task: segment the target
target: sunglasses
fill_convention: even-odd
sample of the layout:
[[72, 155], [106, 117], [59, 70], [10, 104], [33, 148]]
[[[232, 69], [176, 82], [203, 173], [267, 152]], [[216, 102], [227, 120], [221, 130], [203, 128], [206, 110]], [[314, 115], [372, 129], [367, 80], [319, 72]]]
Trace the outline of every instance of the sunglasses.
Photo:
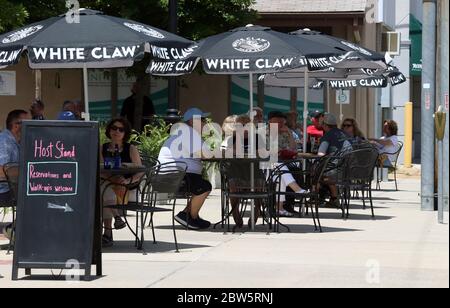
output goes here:
[[113, 131], [118, 131], [116, 132], [124, 133], [125, 131], [126, 130], [122, 127], [118, 127], [114, 125], [111, 127], [112, 132]]

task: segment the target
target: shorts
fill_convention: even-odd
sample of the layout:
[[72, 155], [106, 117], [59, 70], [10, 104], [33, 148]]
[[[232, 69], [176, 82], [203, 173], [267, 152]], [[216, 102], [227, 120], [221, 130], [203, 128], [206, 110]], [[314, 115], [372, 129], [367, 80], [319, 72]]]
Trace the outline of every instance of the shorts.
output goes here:
[[212, 187], [211, 183], [204, 179], [203, 179], [202, 175], [190, 173], [186, 173], [182, 186], [180, 189], [180, 192], [187, 193], [191, 194], [195, 196], [199, 196], [212, 191]]
[[0, 205], [7, 205], [11, 204], [13, 200], [11, 192], [7, 191], [9, 192], [4, 193], [0, 193]]

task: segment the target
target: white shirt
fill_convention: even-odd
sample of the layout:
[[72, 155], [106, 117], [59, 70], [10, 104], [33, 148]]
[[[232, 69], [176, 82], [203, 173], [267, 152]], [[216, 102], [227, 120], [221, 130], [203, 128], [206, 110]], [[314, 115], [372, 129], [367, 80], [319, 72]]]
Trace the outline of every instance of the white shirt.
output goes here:
[[[388, 153], [394, 153], [398, 151], [398, 136], [394, 135], [389, 137], [384, 136], [380, 139], [383, 140], [389, 140], [393, 143], [391, 145], [387, 146], [383, 146], [379, 149], [379, 153], [381, 154]], [[395, 161], [396, 155], [389, 154], [391, 155], [387, 155], [387, 156], [392, 163]]]
[[178, 129], [172, 129], [171, 136], [164, 144], [159, 154], [158, 160], [161, 164], [170, 163], [174, 163], [175, 161], [182, 162], [187, 164], [187, 173], [197, 174], [201, 175], [202, 173], [203, 167], [201, 159], [202, 150], [207, 148], [206, 147], [199, 133], [191, 127], [185, 124], [180, 124]]

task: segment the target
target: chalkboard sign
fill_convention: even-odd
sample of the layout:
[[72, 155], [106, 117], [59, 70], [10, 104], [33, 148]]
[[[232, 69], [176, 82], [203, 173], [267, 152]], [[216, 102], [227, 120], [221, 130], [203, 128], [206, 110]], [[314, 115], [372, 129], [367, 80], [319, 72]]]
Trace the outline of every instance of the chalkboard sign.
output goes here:
[[85, 278], [90, 279], [92, 263], [97, 265], [97, 274], [101, 276], [101, 220], [98, 187], [99, 157], [99, 131], [98, 124], [93, 122], [31, 121], [24, 121], [21, 142], [19, 188], [17, 210], [16, 238], [13, 265], [13, 280], [17, 280], [19, 268], [26, 269], [26, 274], [31, 274], [31, 269], [70, 269], [77, 268], [85, 271]]

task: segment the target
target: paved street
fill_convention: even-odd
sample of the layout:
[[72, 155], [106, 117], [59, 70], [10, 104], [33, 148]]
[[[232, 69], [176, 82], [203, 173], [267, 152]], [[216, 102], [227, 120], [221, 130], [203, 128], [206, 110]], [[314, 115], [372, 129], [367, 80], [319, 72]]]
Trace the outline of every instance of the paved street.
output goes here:
[[[10, 282], [12, 256], [0, 251], [0, 282], [0, 287], [180, 287], [259, 287], [263, 288], [288, 287], [449, 287], [449, 226], [437, 224], [436, 212], [420, 212], [420, 180], [416, 178], [400, 179], [400, 192], [389, 191], [395, 186], [391, 183], [383, 183], [384, 191], [375, 193], [376, 219], [372, 221], [369, 210], [364, 211], [357, 200], [352, 207], [350, 219], [343, 222], [337, 209], [322, 209], [323, 234], [314, 232], [311, 219], [284, 219], [283, 222], [291, 226], [293, 232], [267, 235], [261, 225], [255, 233], [224, 234], [222, 230], [211, 230], [204, 232], [194, 232], [178, 229], [178, 234], [182, 249], [180, 254], [175, 254], [170, 224], [170, 216], [165, 213], [156, 217], [158, 245], [147, 242], [148, 256], [134, 250], [131, 234], [126, 229], [115, 233], [116, 247], [104, 251], [104, 276], [91, 282], [69, 283], [51, 276], [32, 280], [27, 279], [16, 282]], [[203, 212], [203, 217], [215, 221], [219, 220], [219, 191], [214, 192]], [[5, 239], [0, 237], [0, 244], [6, 244]], [[50, 274], [49, 270], [35, 273]], [[151, 233], [149, 229], [146, 234], [149, 240]]]

